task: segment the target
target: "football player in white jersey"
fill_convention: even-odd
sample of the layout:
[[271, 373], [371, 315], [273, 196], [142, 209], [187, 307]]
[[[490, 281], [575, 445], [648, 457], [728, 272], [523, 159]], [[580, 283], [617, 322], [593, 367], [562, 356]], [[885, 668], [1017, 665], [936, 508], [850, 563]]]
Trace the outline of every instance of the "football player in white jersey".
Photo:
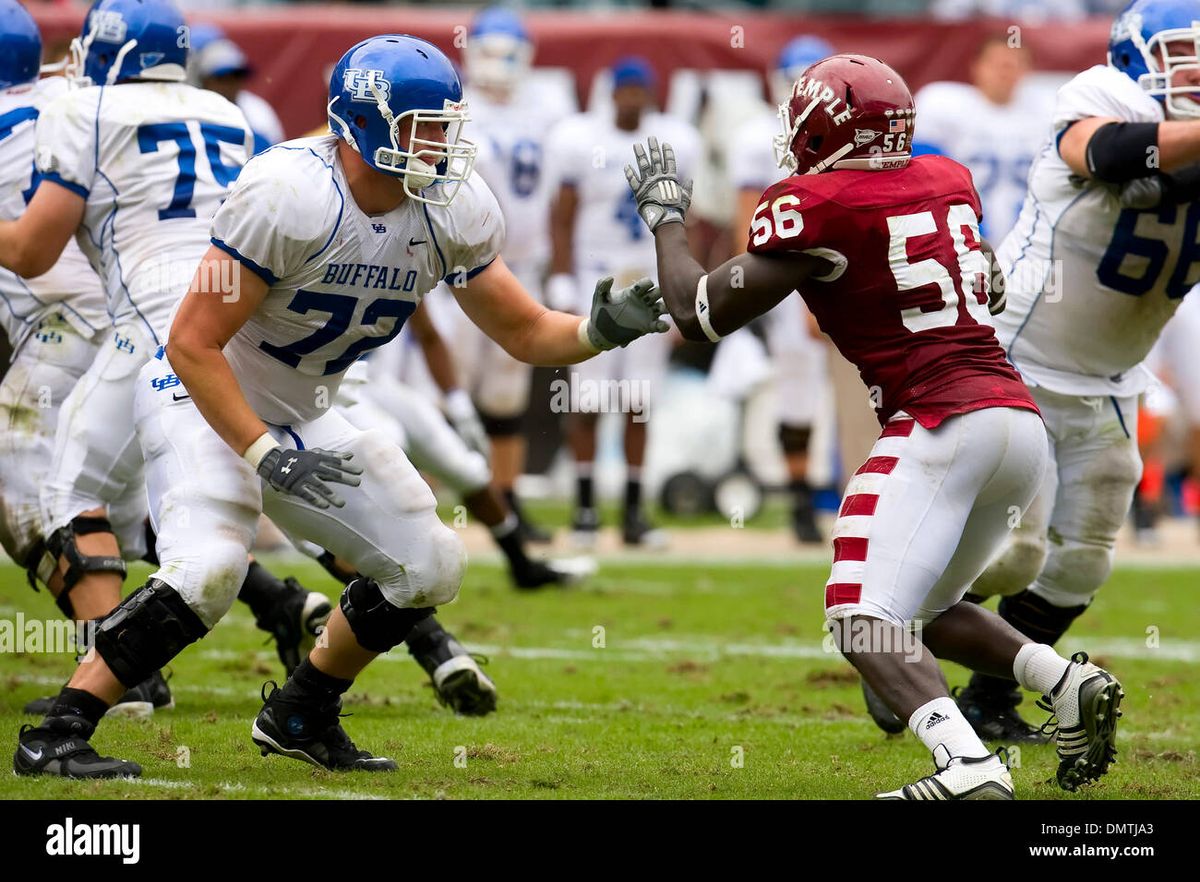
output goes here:
[[265, 99], [243, 87], [252, 71], [244, 52], [215, 25], [205, 24], [191, 27], [191, 51], [189, 59], [189, 78], [197, 86], [217, 92], [238, 106], [243, 112], [254, 136], [254, 152], [258, 153], [270, 146], [284, 140], [283, 127], [274, 109]]
[[[507, 8], [493, 7], [481, 11], [472, 21], [463, 57], [473, 136], [480, 149], [475, 167], [496, 197], [505, 218], [507, 237], [503, 255], [506, 264], [527, 290], [540, 299], [549, 255], [549, 207], [552, 186], [546, 171], [546, 138], [553, 127], [574, 110], [561, 94], [529, 78], [534, 46], [520, 18]], [[528, 408], [532, 367], [513, 359], [474, 325], [460, 310], [454, 309], [454, 354], [461, 379], [484, 423], [491, 443], [491, 468], [494, 483], [518, 519], [525, 539], [548, 542], [552, 536], [529, 521], [515, 495], [515, 482], [524, 469], [526, 444], [522, 432], [522, 420]]]
[[[973, 586], [976, 596], [1003, 595], [999, 612], [1014, 627], [1041, 643], [1055, 644], [1088, 605], [1111, 571], [1116, 533], [1126, 517], [1142, 468], [1137, 446], [1137, 402], [1152, 376], [1142, 363], [1182, 299], [1200, 278], [1196, 231], [1200, 210], [1200, 29], [1193, 0], [1136, 0], [1114, 21], [1107, 63], [1082, 72], [1059, 91], [1050, 138], [1033, 162], [1027, 198], [1017, 225], [996, 251], [1007, 280], [1007, 308], [995, 321], [999, 342], [1032, 391], [1050, 432], [1052, 460], [1043, 488], [1015, 531], [1005, 552]], [[1007, 741], [1039, 739], [1014, 710], [1021, 698], [1012, 682], [976, 675], [958, 697], [963, 711], [983, 737]]]
[[[52, 270], [35, 279], [25, 279], [0, 268], [0, 320], [13, 351], [12, 360], [0, 386], [0, 402], [7, 417], [0, 433], [0, 543], [13, 561], [28, 566], [41, 559], [41, 532], [39, 492], [49, 469], [57, 417], [62, 402], [95, 357], [100, 329], [108, 325], [102, 286], [78, 247], [71, 241]], [[30, 14], [15, 0], [0, 0], [0, 220], [18, 219], [34, 191], [34, 126], [41, 110], [68, 87], [63, 78], [38, 79], [42, 50], [41, 36]]]
[[[641, 222], [622, 172], [622, 157], [652, 133], [676, 145], [681, 173], [691, 174], [699, 159], [701, 146], [698, 131], [681, 120], [652, 111], [655, 77], [647, 60], [629, 56], [612, 67], [614, 112], [610, 115], [583, 113], [564, 120], [551, 135], [549, 154], [558, 184], [551, 225], [552, 255], [547, 294], [553, 304], [575, 301], [575, 311], [586, 312], [590, 278], [612, 274], [620, 285], [655, 274], [654, 241]], [[648, 525], [642, 509], [642, 468], [646, 444], [646, 408], [652, 408], [652, 397], [666, 371], [670, 339], [652, 336], [620, 352], [608, 353], [571, 372], [571, 381], [581, 383], [579, 401], [597, 401], [613, 381], [641, 384], [647, 391], [646, 407], [625, 417], [624, 453], [627, 466], [622, 537], [628, 546], [660, 546], [666, 537]], [[571, 413], [567, 435], [576, 462], [577, 496], [572, 528], [576, 542], [584, 547], [595, 543], [599, 522], [592, 480], [599, 412]]]
[[228, 610], [241, 582], [259, 514], [264, 511], [289, 534], [325, 547], [363, 575], [347, 586], [319, 644], [285, 683], [270, 693], [251, 730], [260, 748], [336, 770], [394, 770], [396, 763], [355, 748], [338, 721], [342, 695], [372, 658], [402, 642], [439, 605], [455, 598], [467, 562], [459, 537], [437, 519], [434, 496], [399, 448], [377, 431], [359, 431], [331, 407], [344, 371], [366, 352], [394, 338], [426, 292], [448, 277], [464, 310], [515, 357], [546, 364], [573, 363], [665, 328], [656, 289], [647, 279], [614, 293], [610, 277], [597, 284], [593, 309], [586, 319], [546, 310], [529, 297], [498, 256], [505, 229], [496, 200], [472, 167], [474, 147], [460, 137], [466, 113], [455, 67], [435, 46], [407, 35], [382, 35], [352, 46], [332, 71], [328, 112], [333, 136], [285, 142], [248, 162], [211, 224], [212, 242], [171, 325], [169, 339], [138, 376], [136, 402], [138, 435], [147, 462], [147, 487], [158, 534], [159, 570], [99, 626], [93, 658], [82, 663], [42, 724], [21, 734], [13, 765], [20, 773], [94, 777], [138, 775], [138, 764], [99, 756], [87, 741], [106, 709], [122, 692], [205, 635]]
[[[208, 245], [207, 224], [249, 154], [251, 137], [241, 112], [221, 96], [183, 84], [189, 40], [181, 13], [166, 0], [101, 0], [88, 12], [80, 38], [74, 43], [72, 76], [80, 85], [41, 109], [36, 128], [37, 191], [18, 220], [0, 223], [0, 265], [26, 278], [36, 278], [56, 264], [74, 237], [101, 278], [110, 322], [91, 364], [61, 405], [51, 467], [41, 489], [41, 528], [47, 550], [32, 572], [56, 596], [59, 607], [78, 620], [97, 620], [118, 604], [126, 561], [154, 555], [147, 536], [142, 461], [133, 426], [133, 395], [137, 372], [165, 337], [170, 311], [178, 302]], [[322, 596], [280, 581], [256, 563], [249, 568], [243, 594], [261, 628], [274, 632], [285, 667], [295, 664], [305, 622], [315, 626], [330, 606]], [[164, 681], [155, 673], [146, 687], [159, 707], [171, 703]]]
[[1032, 63], [1029, 50], [1020, 45], [1011, 45], [1008, 36], [996, 35], [983, 39], [970, 69], [971, 83], [936, 82], [926, 85], [914, 96], [923, 120], [914, 147], [914, 155], [934, 153], [947, 155], [969, 168], [983, 203], [982, 236], [997, 243], [1013, 228], [1025, 197], [1026, 181], [1033, 157], [1045, 142], [1052, 112], [1047, 91], [1032, 88], [1026, 78]]
[[[771, 358], [778, 405], [779, 439], [787, 467], [792, 503], [792, 530], [798, 541], [811, 543], [823, 541], [816, 523], [812, 489], [808, 482], [808, 452], [814, 420], [824, 387], [828, 385], [825, 344], [810, 331], [809, 313], [801, 297], [789, 297], [763, 319], [766, 324], [766, 345]], [[776, 163], [771, 143], [779, 128], [777, 107], [789, 98], [791, 86], [809, 65], [836, 52], [832, 45], [817, 37], [806, 35], [794, 38], [785, 45], [768, 79], [774, 104], [746, 122], [735, 135], [727, 160], [738, 197], [730, 236], [735, 255], [745, 251], [746, 234], [763, 191], [786, 174]]]

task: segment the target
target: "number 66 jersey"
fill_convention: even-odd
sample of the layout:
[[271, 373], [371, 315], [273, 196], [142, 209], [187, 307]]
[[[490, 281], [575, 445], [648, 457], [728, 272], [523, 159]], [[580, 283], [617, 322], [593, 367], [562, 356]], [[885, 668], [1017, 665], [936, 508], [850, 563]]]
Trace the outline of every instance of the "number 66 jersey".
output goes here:
[[309, 421], [328, 411], [344, 372], [363, 354], [394, 339], [426, 293], [442, 281], [461, 286], [492, 263], [503, 245], [505, 224], [495, 197], [477, 173], [471, 173], [447, 207], [407, 199], [388, 213], [367, 215], [356, 206], [337, 155], [338, 140], [333, 135], [292, 141], [269, 149], [249, 162], [212, 222], [212, 242], [269, 285], [265, 300], [223, 349], [251, 408], [267, 423], [282, 426]]
[[1118, 186], [1077, 178], [1056, 149], [1063, 132], [1074, 122], [1091, 116], [1131, 122], [1162, 122], [1164, 108], [1124, 73], [1103, 65], [1083, 71], [1058, 91], [1052, 136], [1035, 159], [1030, 175], [1028, 192], [1018, 223], [997, 250], [997, 257], [1008, 282], [1006, 311], [996, 319], [997, 334], [1011, 361], [1030, 383], [1064, 395], [1132, 397], [1145, 389], [1152, 377], [1142, 363], [1183, 297], [1200, 278], [1199, 202], [1143, 208], [1123, 206]]
[[858, 368], [882, 425], [901, 410], [930, 430], [951, 416], [989, 407], [1037, 408], [1021, 378], [1004, 357], [989, 318], [987, 288], [988, 263], [980, 248], [980, 201], [965, 167], [943, 156], [925, 155], [891, 170], [842, 170], [785, 178], [766, 191], [753, 217], [748, 251], [758, 254], [798, 252], [824, 258], [829, 264], [802, 284], [800, 292], [820, 326], [846, 358]]

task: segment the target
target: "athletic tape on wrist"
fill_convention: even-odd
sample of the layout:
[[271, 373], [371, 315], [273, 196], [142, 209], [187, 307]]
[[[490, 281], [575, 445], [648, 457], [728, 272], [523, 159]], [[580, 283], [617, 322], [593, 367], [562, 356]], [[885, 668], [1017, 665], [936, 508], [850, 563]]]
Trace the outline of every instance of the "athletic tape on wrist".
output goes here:
[[590, 323], [590, 319], [586, 317], [582, 319], [577, 327], [578, 340], [585, 350], [594, 355], [604, 351], [593, 345], [588, 334], [588, 330]]
[[707, 292], [707, 275], [703, 275], [698, 282], [694, 309], [697, 320], [703, 332], [710, 341], [715, 343], [721, 340], [722, 336], [715, 331], [710, 321], [710, 310]]
[[243, 458], [253, 467], [256, 469], [268, 452], [279, 446], [278, 442], [268, 433], [266, 432], [250, 445], [243, 454]]

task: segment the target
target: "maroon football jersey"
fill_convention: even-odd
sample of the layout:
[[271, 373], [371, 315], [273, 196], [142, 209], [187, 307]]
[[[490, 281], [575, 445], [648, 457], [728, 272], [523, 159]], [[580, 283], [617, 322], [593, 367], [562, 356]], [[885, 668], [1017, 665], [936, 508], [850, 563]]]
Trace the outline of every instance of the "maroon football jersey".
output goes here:
[[820, 326], [848, 360], [855, 364], [869, 390], [881, 424], [902, 409], [928, 429], [950, 416], [997, 405], [1038, 410], [1016, 370], [1007, 362], [990, 322], [986, 279], [987, 263], [979, 245], [980, 202], [967, 169], [944, 156], [920, 156], [901, 169], [884, 171], [843, 170], [788, 178], [767, 189], [752, 220], [748, 250], [753, 253], [803, 252], [827, 258], [834, 267], [797, 286]]

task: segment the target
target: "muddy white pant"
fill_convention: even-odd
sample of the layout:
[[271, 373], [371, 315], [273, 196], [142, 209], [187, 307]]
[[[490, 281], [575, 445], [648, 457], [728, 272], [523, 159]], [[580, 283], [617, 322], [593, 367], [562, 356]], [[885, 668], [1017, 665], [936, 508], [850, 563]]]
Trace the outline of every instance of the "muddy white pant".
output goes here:
[[63, 403], [96, 356], [98, 339], [86, 339], [71, 325], [59, 316], [50, 316], [28, 335], [16, 352], [0, 387], [0, 513], [0, 543], [13, 560], [23, 563], [42, 534], [40, 508], [40, 492], [50, 473], [59, 414]]
[[346, 505], [342, 508], [319, 509], [297, 497], [273, 490], [211, 429], [188, 396], [165, 358], [151, 360], [139, 375], [135, 407], [138, 436], [146, 459], [146, 479], [152, 521], [157, 532], [160, 569], [154, 576], [173, 587], [210, 629], [232, 605], [245, 575], [259, 514], [264, 512], [290, 536], [320, 545], [378, 583], [385, 598], [397, 607], [430, 607], [447, 603], [455, 598], [466, 566], [466, 555], [460, 538], [437, 518], [434, 495], [398, 446], [379, 430], [361, 431], [333, 409], [310, 421], [269, 428], [280, 444], [297, 449], [314, 448], [350, 452], [363, 471], [360, 487], [336, 486]]
[[867, 459], [850, 480], [833, 532], [834, 561], [825, 596], [827, 621], [860, 614], [902, 625], [927, 623], [959, 602], [977, 577], [995, 557], [1037, 493], [1049, 458], [1046, 428], [1035, 412], [1012, 408], [988, 408], [952, 417], [928, 430], [904, 413], [897, 414], [885, 427]]
[[1112, 571], [1117, 533], [1127, 516], [1143, 468], [1137, 446], [1137, 397], [1084, 397], [1059, 394], [1037, 386], [1031, 390], [1046, 421], [1051, 444], [1051, 462], [1035, 500], [1012, 536], [1003, 555], [981, 576], [973, 590], [985, 596], [1014, 594], [1027, 588], [1057, 607], [1073, 607], [1088, 604]]
[[146, 554], [145, 530], [146, 503], [142, 472], [142, 458], [133, 427], [133, 399], [138, 369], [155, 353], [156, 345], [143, 324], [120, 325], [101, 337], [95, 358], [64, 401], [59, 416], [51, 468], [41, 492], [42, 526], [47, 536], [83, 512], [106, 507], [121, 549], [122, 556], [133, 561]]

